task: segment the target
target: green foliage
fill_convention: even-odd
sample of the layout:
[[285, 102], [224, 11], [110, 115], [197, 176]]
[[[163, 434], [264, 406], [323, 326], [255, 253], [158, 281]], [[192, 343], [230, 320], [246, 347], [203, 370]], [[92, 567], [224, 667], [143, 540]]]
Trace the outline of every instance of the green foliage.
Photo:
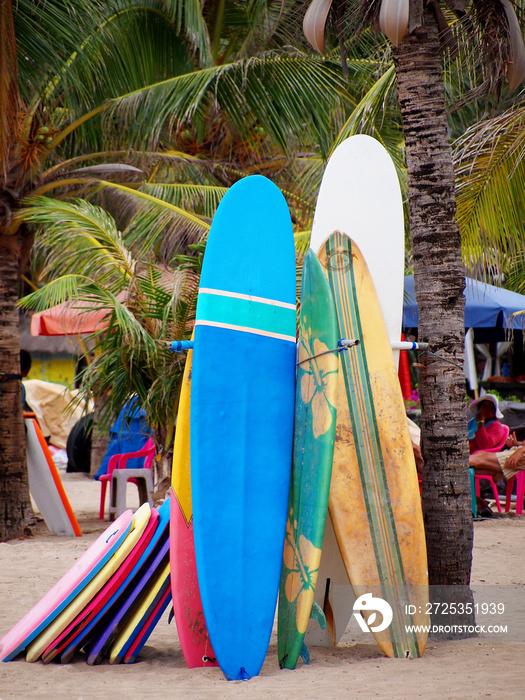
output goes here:
[[51, 276], [49, 283], [19, 301], [23, 308], [42, 309], [70, 300], [72, 308], [81, 314], [96, 308], [107, 313], [108, 329], [91, 334], [86, 340], [94, 358], [82, 374], [82, 395], [103, 398], [102, 423], [106, 428], [130, 396], [136, 395], [146, 411], [148, 423], [169, 442], [173, 439], [174, 421], [185, 357], [169, 352], [170, 340], [190, 338], [194, 318], [203, 245], [197, 246], [192, 255], [174, 261], [177, 269], [171, 270], [157, 263], [148, 252], [137, 253], [131, 249], [109, 214], [99, 207], [84, 201], [61, 202], [40, 197], [27, 214], [28, 220], [43, 226], [36, 246], [46, 252], [43, 273]]
[[523, 184], [525, 180], [525, 142], [524, 133], [525, 111], [522, 101], [515, 106], [497, 117], [480, 122], [469, 129], [454, 143], [454, 154], [457, 165], [457, 217], [462, 233], [464, 259], [468, 265], [478, 277], [499, 281], [503, 276], [509, 286], [520, 292], [525, 290], [525, 271], [523, 223], [525, 216]]
[[[195, 309], [200, 262], [210, 221], [225, 190], [239, 178], [258, 171], [268, 175], [286, 191], [298, 229], [307, 230], [321, 173], [320, 165], [331, 145], [331, 134], [345, 118], [352, 101], [338, 63], [306, 52], [294, 4], [270, 1], [202, 3], [198, 0], [117, 0], [89, 3], [49, 0], [42, 20], [39, 6], [24, 0], [15, 6], [15, 24], [24, 110], [8, 181], [17, 183], [13, 214], [14, 229], [36, 231], [32, 274], [38, 290], [21, 301], [25, 308], [44, 309], [67, 300], [74, 306], [88, 303], [107, 312], [109, 329], [90, 338], [92, 361], [83, 374], [83, 392], [105, 398], [102, 417], [107, 425], [132, 393], [138, 396], [152, 426], [164, 433], [166, 446], [172, 437], [183, 358], [169, 353], [165, 342], [190, 336]], [[302, 172], [317, 172], [306, 192], [298, 184]], [[317, 162], [313, 169], [307, 162], [311, 155]]]

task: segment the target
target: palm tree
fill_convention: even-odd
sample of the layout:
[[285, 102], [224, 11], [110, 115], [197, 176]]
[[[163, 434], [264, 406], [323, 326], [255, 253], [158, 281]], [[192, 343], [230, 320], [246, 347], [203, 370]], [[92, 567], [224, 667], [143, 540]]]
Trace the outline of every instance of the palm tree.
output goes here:
[[385, 33], [391, 41], [405, 141], [410, 224], [416, 295], [420, 315], [419, 339], [427, 342], [435, 355], [425, 355], [419, 383], [422, 411], [422, 446], [426, 464], [423, 483], [423, 503], [427, 542], [430, 583], [435, 585], [468, 584], [470, 580], [472, 532], [465, 409], [465, 385], [462, 371], [464, 326], [464, 272], [462, 263], [460, 231], [455, 218], [454, 172], [448, 133], [442, 60], [443, 43], [447, 41], [454, 48], [454, 33], [464, 29], [482, 41], [483, 49], [478, 54], [487, 60], [480, 68], [487, 84], [500, 86], [506, 75], [514, 89], [524, 79], [524, 50], [512, 4], [506, 0], [419, 0], [347, 0], [312, 0], [305, 23], [306, 34], [314, 47], [322, 50], [328, 9], [339, 18], [338, 27], [346, 36], [356, 34], [360, 26], [371, 23]]
[[[285, 46], [290, 37], [282, 28], [281, 1], [248, 3], [229, 1], [203, 4], [188, 0], [114, 0], [107, 3], [51, 0], [43, 4], [22, 0], [13, 5], [5, 0], [0, 15], [0, 126], [0, 311], [3, 320], [0, 332], [0, 350], [3, 360], [0, 390], [0, 499], [3, 506], [0, 521], [0, 541], [18, 534], [31, 515], [24, 464], [23, 421], [12, 409], [20, 400], [18, 320], [19, 274], [25, 272], [34, 234], [21, 215], [29, 196], [50, 195], [60, 198], [85, 195], [103, 187], [106, 202], [112, 193], [113, 210], [126, 201], [125, 215], [134, 219], [137, 236], [146, 228], [137, 201], [152, 203], [152, 189], [170, 199], [171, 209], [149, 240], [159, 245], [166, 231], [196, 238], [203, 218], [189, 225], [184, 212], [198, 196], [205, 211], [210, 203], [206, 186], [226, 186], [253, 167], [258, 155], [265, 155], [269, 172], [284, 172], [297, 144], [328, 149], [330, 126], [343, 115], [348, 101], [338, 65]], [[168, 173], [173, 177], [162, 183], [161, 174]]]
[[[45, 79], [42, 75], [54, 54], [48, 46], [49, 56], [44, 59], [45, 43], [42, 39], [56, 21], [62, 44], [70, 55], [74, 51], [74, 42], [69, 17], [56, 8], [56, 12], [42, 13], [40, 31], [34, 31], [34, 57], [18, 67], [15, 28], [11, 2], [2, 2], [0, 17], [0, 69], [2, 76], [0, 88], [0, 312], [2, 319], [0, 334], [0, 345], [3, 365], [0, 386], [0, 496], [3, 514], [0, 520], [0, 541], [20, 532], [33, 516], [27, 485], [27, 472], [25, 466], [25, 434], [21, 411], [13, 410], [21, 404], [17, 300], [19, 295], [20, 270], [25, 268], [31, 243], [29, 235], [24, 229], [13, 225], [13, 216], [20, 198], [28, 191], [27, 180], [33, 176], [50, 137], [48, 127], [43, 127], [41, 107], [31, 94], [34, 83]], [[25, 4], [25, 37], [31, 35], [31, 23], [34, 19], [29, 2]], [[55, 56], [57, 73], [64, 67], [62, 58]]]

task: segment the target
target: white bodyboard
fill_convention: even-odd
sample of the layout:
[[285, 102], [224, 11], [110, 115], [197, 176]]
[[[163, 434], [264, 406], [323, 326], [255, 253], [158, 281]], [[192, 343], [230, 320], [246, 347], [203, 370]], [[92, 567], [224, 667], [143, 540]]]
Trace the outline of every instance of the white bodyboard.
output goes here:
[[54, 464], [49, 464], [49, 458], [45, 454], [39, 441], [33, 419], [25, 419], [27, 461], [30, 493], [47, 526], [52, 534], [57, 535], [77, 536], [72, 523], [56, 485], [51, 470], [56, 468]]

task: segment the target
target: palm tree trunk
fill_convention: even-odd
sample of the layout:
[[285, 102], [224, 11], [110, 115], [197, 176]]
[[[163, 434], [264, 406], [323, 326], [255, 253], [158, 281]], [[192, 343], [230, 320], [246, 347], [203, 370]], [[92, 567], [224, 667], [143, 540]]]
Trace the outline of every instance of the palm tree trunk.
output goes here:
[[448, 138], [438, 29], [433, 11], [426, 7], [423, 26], [407, 36], [394, 51], [399, 96], [405, 136], [411, 233], [416, 296], [419, 312], [418, 339], [429, 343], [432, 351], [441, 357], [426, 355], [421, 361], [424, 366], [420, 373], [422, 448], [425, 464], [423, 475], [423, 508], [427, 542], [430, 584], [442, 586], [470, 583], [473, 532], [468, 467], [468, 450], [465, 405], [465, 379], [462, 371], [464, 350], [464, 280], [459, 229], [455, 221], [454, 175]]
[[0, 346], [2, 350], [0, 365], [0, 500], [1, 507], [0, 524], [0, 541], [12, 539], [23, 533], [24, 529], [34, 517], [29, 494], [25, 448], [26, 443], [22, 409], [20, 366], [19, 320], [18, 313], [19, 242], [15, 236], [0, 236]]
[[107, 429], [103, 430], [100, 427], [100, 412], [103, 401], [100, 397], [94, 396], [94, 406], [93, 427], [91, 437], [91, 451], [90, 476], [94, 477], [100, 467], [109, 446], [109, 433]]
[[170, 492], [171, 486], [171, 476], [173, 457], [173, 452], [174, 436], [170, 431], [170, 438], [167, 439], [168, 432], [165, 427], [156, 428], [154, 437], [158, 448], [161, 446], [153, 465], [154, 471], [154, 484], [155, 488], [153, 496], [154, 503], [157, 505], [163, 502]]

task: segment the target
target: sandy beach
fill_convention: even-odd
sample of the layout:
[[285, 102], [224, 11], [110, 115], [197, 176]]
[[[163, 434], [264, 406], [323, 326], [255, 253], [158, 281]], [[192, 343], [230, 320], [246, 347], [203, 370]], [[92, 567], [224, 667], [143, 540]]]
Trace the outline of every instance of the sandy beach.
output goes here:
[[[448, 698], [523, 697], [524, 677], [522, 662], [525, 651], [525, 630], [521, 641], [497, 641], [478, 638], [449, 642], [429, 641], [424, 657], [414, 660], [386, 659], [372, 639], [360, 633], [356, 625], [348, 628], [341, 645], [335, 648], [310, 647], [311, 662], [307, 667], [300, 661], [296, 671], [281, 671], [278, 666], [275, 629], [265, 663], [259, 676], [246, 682], [227, 682], [219, 669], [188, 669], [183, 658], [174, 622], [169, 626], [167, 610], [134, 664], [88, 666], [80, 654], [69, 664], [26, 663], [22, 654], [14, 661], [0, 664], [0, 699], [25, 698], [91, 699], [116, 694], [122, 698], [176, 697], [197, 699], [268, 698], [279, 700], [314, 698], [423, 698], [444, 700]], [[101, 486], [82, 474], [63, 474], [65, 488], [83, 533], [79, 538], [51, 536], [44, 523], [40, 522], [28, 537], [0, 544], [0, 636], [9, 630], [57, 581], [109, 524], [97, 519]], [[505, 517], [476, 521], [472, 581], [474, 585], [515, 587], [522, 600], [525, 583], [525, 518], [511, 514]], [[136, 488], [130, 486], [128, 505], [137, 508]]]

